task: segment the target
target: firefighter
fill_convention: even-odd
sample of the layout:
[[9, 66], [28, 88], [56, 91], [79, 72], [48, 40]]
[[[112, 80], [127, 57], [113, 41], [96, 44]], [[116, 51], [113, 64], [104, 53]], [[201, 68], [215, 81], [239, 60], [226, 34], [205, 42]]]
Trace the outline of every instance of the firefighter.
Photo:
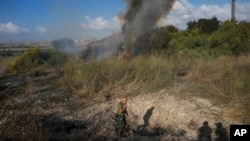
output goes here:
[[119, 101], [116, 115], [116, 132], [118, 136], [123, 137], [124, 137], [123, 134], [124, 136], [125, 129], [127, 122], [126, 124], [125, 114], [127, 114], [126, 108], [127, 102], [127, 98], [122, 98], [120, 102]]

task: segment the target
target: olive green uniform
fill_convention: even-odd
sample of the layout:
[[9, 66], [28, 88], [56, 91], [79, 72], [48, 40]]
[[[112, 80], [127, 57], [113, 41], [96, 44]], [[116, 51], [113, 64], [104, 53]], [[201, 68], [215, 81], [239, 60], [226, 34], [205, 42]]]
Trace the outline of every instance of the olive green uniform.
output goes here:
[[120, 136], [122, 136], [124, 132], [126, 124], [125, 116], [126, 112], [126, 110], [122, 111], [124, 112], [120, 112], [124, 107], [124, 105], [120, 102], [119, 101], [118, 106], [116, 117], [116, 133]]

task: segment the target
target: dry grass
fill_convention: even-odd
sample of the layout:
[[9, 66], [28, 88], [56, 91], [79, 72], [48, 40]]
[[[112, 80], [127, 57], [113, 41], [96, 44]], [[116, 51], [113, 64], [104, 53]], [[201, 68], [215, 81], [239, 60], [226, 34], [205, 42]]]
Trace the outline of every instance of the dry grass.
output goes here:
[[7, 74], [8, 72], [9, 74], [10, 69], [9, 65], [13, 62], [16, 57], [12, 56], [0, 56], [0, 76], [3, 76]]
[[230, 100], [239, 100], [239, 96], [249, 93], [250, 73], [250, 56], [244, 56], [236, 58], [223, 56], [215, 59], [205, 60], [200, 59], [190, 60], [182, 60], [167, 58], [156, 56], [143, 57], [139, 56], [134, 58], [129, 61], [111, 59], [98, 61], [93, 61], [86, 63], [80, 60], [70, 60], [63, 66], [63, 75], [59, 81], [58, 86], [62, 86], [66, 90], [73, 92], [84, 94], [90, 94], [97, 93], [104, 90], [110, 90], [116, 87], [133, 84], [134, 87], [139, 86], [143, 91], [157, 90], [165, 88], [173, 87], [174, 84], [181, 83], [189, 83], [189, 85], [193, 84], [193, 86], [202, 86], [214, 91], [214, 96], [222, 96], [227, 98]]
[[249, 118], [250, 114], [249, 113], [250, 107], [249, 103], [250, 97], [250, 56], [231, 57], [227, 56], [221, 56], [221, 57], [207, 61], [201, 60], [196, 60], [193, 66], [190, 70], [186, 78], [189, 83], [191, 81], [192, 87], [196, 90], [191, 94], [210, 99], [214, 104], [219, 105], [225, 105], [231, 108], [228, 114], [228, 116], [235, 118], [241, 119], [243, 123], [248, 123], [250, 122]]
[[0, 56], [0, 65], [8, 65], [17, 57], [14, 56]]
[[[85, 63], [79, 60], [72, 62], [72, 59], [63, 67], [64, 74], [57, 84], [58, 86], [79, 96], [102, 94], [106, 91], [111, 91], [119, 89], [134, 93], [137, 91], [152, 92], [162, 89], [167, 89], [172, 93], [181, 95], [184, 98], [188, 92], [190, 96], [196, 96], [210, 99], [215, 105], [227, 105], [232, 107], [234, 103], [240, 103], [242, 109], [249, 110], [250, 108], [248, 102], [250, 99], [250, 92], [249, 88], [250, 84], [250, 56], [242, 56], [238, 57], [222, 56], [218, 58], [210, 59], [184, 59], [168, 58], [160, 56], [151, 56], [145, 57], [139, 56], [128, 61], [111, 59], [98, 61], [92, 61]], [[248, 113], [242, 110], [238, 112]], [[122, 92], [118, 90], [117, 93]]]
[[71, 61], [66, 64], [64, 68], [64, 75], [60, 81], [59, 86], [63, 86], [67, 90], [78, 93], [79, 92], [82, 94], [90, 94], [97, 93], [104, 90], [111, 90], [117, 87], [122, 86], [133, 84], [135, 87], [137, 86], [144, 90], [151, 90], [156, 89], [156, 90], [164, 88], [169, 84], [172, 83], [174, 71], [174, 67], [170, 60], [167, 60], [160, 57], [151, 56], [149, 57], [137, 57], [129, 61], [119, 60], [119, 61], [112, 59], [105, 60], [99, 61], [92, 61], [88, 63], [84, 63], [80, 61], [72, 63]]
[[250, 71], [250, 56], [242, 56], [237, 58], [233, 57], [227, 57], [223, 56], [218, 58], [206, 61], [202, 60], [196, 60], [192, 68], [191, 68], [187, 77], [187, 80], [199, 85], [211, 85], [216, 92], [215, 96], [218, 95], [226, 97], [230, 99], [231, 100], [240, 100], [240, 97], [246, 94], [249, 94], [249, 90], [250, 76], [249, 77]]
[[[229, 111], [226, 111], [228, 116], [236, 119], [240, 119], [244, 123], [250, 123], [249, 118], [249, 113], [250, 107], [249, 103], [250, 97], [250, 56], [233, 57], [225, 56], [213, 59], [206, 60], [200, 59], [184, 59], [168, 58], [161, 56], [150, 56], [146, 57], [138, 56], [128, 61], [112, 59], [103, 60], [99, 61], [93, 60], [87, 63], [73, 57], [69, 58], [65, 64], [55, 69], [59, 78], [53, 82], [53, 87], [67, 91], [79, 98], [86, 96], [91, 96], [95, 99], [105, 92], [115, 91], [115, 95], [119, 95], [122, 90], [136, 94], [137, 91], [148, 92], [153, 92], [162, 89], [170, 90], [170, 93], [185, 97], [188, 92], [192, 96], [196, 96], [209, 99], [214, 104], [228, 106]], [[7, 138], [15, 140], [15, 137], [22, 140], [31, 140], [39, 138], [42, 140], [48, 140], [52, 135], [45, 129], [58, 125], [58, 127], [65, 123], [64, 128], [73, 124], [62, 120], [58, 123], [42, 122], [48, 117], [38, 117], [41, 115], [36, 115], [27, 109], [27, 106], [9, 109], [2, 109], [0, 119], [9, 118], [7, 122], [0, 128], [7, 132], [0, 134]], [[28, 95], [34, 94], [35, 90], [37, 89], [37, 85], [31, 83], [26, 86], [22, 92]], [[36, 77], [37, 72], [48, 72], [46, 67], [33, 68], [27, 75]], [[80, 106], [75, 103], [71, 104], [75, 106]], [[47, 104], [52, 101], [47, 100]], [[53, 117], [57, 120], [61, 118]], [[9, 110], [12, 114], [8, 113]], [[60, 99], [59, 101], [64, 101]]]
[[5, 140], [42, 140], [46, 140], [46, 136], [44, 136], [44, 132], [41, 126], [41, 123], [38, 123], [39, 120], [37, 119], [41, 119], [41, 117], [35, 116], [30, 114], [28, 110], [26, 111], [22, 111], [22, 113], [15, 111], [11, 111], [12, 113], [8, 120], [1, 128], [4, 132], [0, 134], [2, 139]]

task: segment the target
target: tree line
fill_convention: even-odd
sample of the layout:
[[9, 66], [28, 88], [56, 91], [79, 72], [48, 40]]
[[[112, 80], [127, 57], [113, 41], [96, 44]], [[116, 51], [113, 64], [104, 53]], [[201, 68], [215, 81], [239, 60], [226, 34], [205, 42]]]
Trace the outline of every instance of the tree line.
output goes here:
[[213, 17], [209, 19], [201, 19], [193, 21], [187, 22], [187, 30], [180, 30], [173, 25], [169, 25], [164, 27], [148, 29], [146, 33], [139, 37], [137, 39], [133, 46], [134, 46], [135, 50], [135, 54], [139, 55], [140, 54], [156, 54], [160, 53], [168, 56], [171, 55], [183, 56], [192, 57], [216, 57], [220, 55], [237, 55], [248, 54], [250, 51], [250, 22], [244, 21], [234, 21], [236, 20], [220, 22], [216, 17]]

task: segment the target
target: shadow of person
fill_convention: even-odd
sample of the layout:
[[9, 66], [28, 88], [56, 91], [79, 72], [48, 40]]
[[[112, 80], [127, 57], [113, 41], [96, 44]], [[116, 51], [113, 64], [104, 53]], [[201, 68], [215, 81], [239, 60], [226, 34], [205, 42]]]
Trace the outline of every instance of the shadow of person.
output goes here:
[[219, 123], [215, 123], [216, 127], [215, 135], [216, 135], [215, 141], [229, 141], [228, 133], [226, 128], [224, 128], [221, 122], [217, 122]]
[[143, 117], [144, 123], [143, 125], [139, 125], [137, 128], [137, 130], [142, 131], [144, 131], [146, 128], [147, 127], [149, 126], [149, 120], [153, 113], [154, 107], [152, 107], [148, 109]]
[[208, 126], [210, 125], [207, 123], [209, 122], [205, 121], [203, 122], [203, 126], [199, 128], [198, 141], [211, 141], [212, 128]]

